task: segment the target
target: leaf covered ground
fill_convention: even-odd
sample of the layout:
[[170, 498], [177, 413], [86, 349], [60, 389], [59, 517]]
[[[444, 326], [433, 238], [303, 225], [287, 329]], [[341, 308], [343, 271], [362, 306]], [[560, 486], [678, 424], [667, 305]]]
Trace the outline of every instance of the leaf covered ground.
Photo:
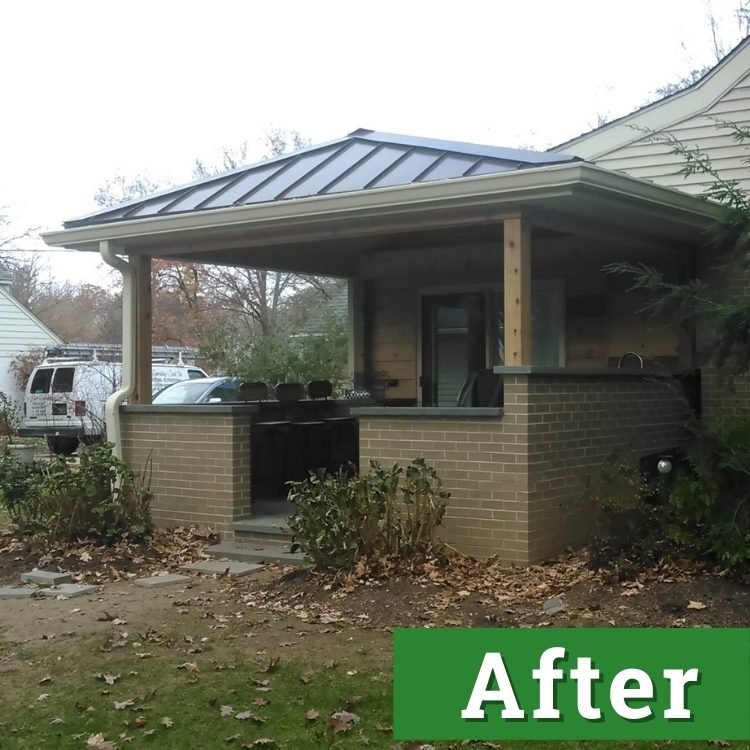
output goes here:
[[[391, 736], [391, 627], [396, 626], [571, 626], [656, 625], [674, 627], [750, 624], [750, 590], [705, 570], [688, 572], [678, 567], [655, 569], [630, 582], [609, 581], [589, 571], [580, 557], [570, 554], [552, 564], [513, 570], [462, 558], [446, 569], [428, 561], [412, 568], [405, 577], [394, 570], [381, 571], [381, 576], [334, 580], [305, 571], [269, 570], [249, 578], [199, 577], [183, 587], [147, 591], [134, 586], [125, 572], [132, 559], [104, 561], [95, 550], [79, 572], [82, 579], [108, 581], [99, 595], [70, 600], [0, 601], [0, 748], [287, 748], [368, 748], [406, 750], [464, 748], [516, 750], [604, 747], [595, 743], [396, 743]], [[201, 557], [204, 541], [193, 534], [142, 554], [150, 570], [167, 568], [187, 557]], [[605, 744], [609, 747], [643, 750], [711, 748], [721, 742]], [[746, 749], [750, 743], [732, 742], [728, 747]]]

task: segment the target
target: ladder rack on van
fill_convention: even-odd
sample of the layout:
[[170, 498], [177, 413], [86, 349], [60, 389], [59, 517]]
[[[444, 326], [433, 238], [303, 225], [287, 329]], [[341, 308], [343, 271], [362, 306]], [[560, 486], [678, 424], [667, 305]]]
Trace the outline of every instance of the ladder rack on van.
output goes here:
[[[69, 361], [116, 362], [122, 362], [122, 346], [115, 344], [100, 344], [72, 343], [46, 347], [44, 354], [44, 363], [52, 363]], [[180, 365], [193, 364], [199, 353], [198, 348], [190, 347], [152, 346], [152, 363], [157, 364], [175, 364]]]

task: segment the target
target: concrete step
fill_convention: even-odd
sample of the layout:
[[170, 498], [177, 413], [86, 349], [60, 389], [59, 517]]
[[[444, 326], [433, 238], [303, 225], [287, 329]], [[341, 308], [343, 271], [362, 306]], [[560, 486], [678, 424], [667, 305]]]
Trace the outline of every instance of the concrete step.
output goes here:
[[259, 516], [238, 520], [233, 523], [235, 543], [239, 544], [252, 545], [278, 544], [287, 545], [291, 543], [292, 536], [288, 526], [286, 516]]
[[228, 542], [223, 542], [206, 548], [206, 552], [211, 556], [218, 559], [225, 559], [256, 563], [278, 563], [288, 565], [304, 565], [308, 563], [303, 553], [299, 552], [291, 553], [289, 544], [282, 545], [269, 543], [265, 544], [248, 544], [244, 545]]

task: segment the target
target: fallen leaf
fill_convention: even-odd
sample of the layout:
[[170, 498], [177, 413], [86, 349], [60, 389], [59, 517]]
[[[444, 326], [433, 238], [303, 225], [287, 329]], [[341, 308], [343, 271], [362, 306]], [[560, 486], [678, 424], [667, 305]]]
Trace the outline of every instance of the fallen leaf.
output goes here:
[[102, 733], [97, 733], [97, 734], [89, 736], [86, 743], [86, 747], [98, 750], [116, 750], [116, 746], [113, 742], [107, 741]]
[[315, 721], [319, 716], [319, 712], [313, 709], [306, 711], [305, 718], [309, 721]]
[[254, 706], [262, 707], [268, 705], [268, 701], [262, 698], [258, 697], [256, 697], [253, 701]]
[[246, 711], [235, 714], [235, 719], [242, 721], [251, 720], [255, 723], [260, 724], [265, 722], [264, 718], [257, 715], [250, 711]]
[[51, 676], [46, 676], [44, 677], [38, 681], [38, 684], [41, 685], [47, 684], [53, 681], [53, 677]]
[[352, 726], [360, 721], [360, 717], [358, 715], [345, 711], [339, 711], [332, 714], [328, 720], [328, 725], [332, 730], [334, 735], [343, 732], [350, 730]]
[[184, 670], [188, 672], [198, 672], [198, 666], [196, 662], [187, 662], [177, 665], [177, 669]]
[[226, 717], [234, 715], [234, 710], [232, 706], [226, 705], [222, 705], [220, 708], [220, 713], [221, 717]]
[[115, 710], [124, 710], [133, 706], [135, 701], [129, 700], [124, 701], [120, 702], [115, 701], [113, 705]]
[[160, 723], [162, 725], [167, 728], [171, 728], [173, 725], [173, 721], [171, 717], [167, 716], [161, 718]]
[[696, 610], [703, 610], [708, 608], [708, 605], [707, 605], [701, 601], [695, 600], [690, 600], [687, 605], [687, 609]]

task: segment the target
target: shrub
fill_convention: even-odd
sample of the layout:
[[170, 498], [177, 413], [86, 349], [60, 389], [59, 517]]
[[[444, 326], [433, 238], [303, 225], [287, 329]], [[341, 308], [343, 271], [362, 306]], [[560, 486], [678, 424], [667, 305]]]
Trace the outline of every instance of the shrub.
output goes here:
[[738, 578], [750, 578], [750, 417], [735, 417], [710, 427], [698, 427], [687, 450], [684, 464], [676, 463], [671, 476], [652, 480], [646, 479], [634, 465], [620, 458], [608, 461], [597, 480], [589, 486], [588, 493], [597, 510], [597, 525], [589, 550], [589, 563], [596, 569], [608, 569], [623, 578], [665, 558], [691, 558], [719, 565]]
[[0, 435], [10, 440], [16, 435], [20, 424], [20, 417], [18, 408], [16, 403], [8, 396], [4, 392], [0, 391]]
[[678, 476], [669, 498], [673, 513], [669, 519], [667, 528], [670, 538], [685, 549], [690, 549], [707, 558], [718, 562], [732, 573], [746, 578], [750, 577], [750, 417], [742, 416], [724, 420], [712, 428], [699, 431], [688, 451], [689, 471]]
[[416, 459], [405, 469], [397, 465], [385, 470], [375, 461], [370, 461], [370, 471], [350, 478], [343, 473], [333, 475], [320, 472], [301, 482], [291, 483], [289, 498], [296, 506], [296, 512], [289, 522], [296, 541], [319, 569], [350, 571], [360, 562], [372, 564], [383, 558], [409, 559], [424, 554], [441, 552], [442, 548], [435, 538], [435, 529], [441, 524], [449, 494], [441, 488], [441, 482], [434, 469], [428, 466], [423, 459]]
[[596, 480], [589, 483], [586, 494], [596, 509], [596, 521], [589, 549], [589, 565], [595, 569], [607, 569], [620, 578], [632, 577], [645, 566], [655, 563], [674, 552], [665, 532], [665, 509], [663, 485], [647, 480], [633, 461], [615, 454], [607, 460]]
[[109, 543], [126, 538], [140, 539], [151, 529], [149, 478], [133, 471], [112, 453], [111, 443], [81, 449], [79, 465], [62, 457], [56, 457], [46, 466], [23, 469], [7, 455], [3, 458], [0, 476], [4, 502], [12, 522], [22, 534], [31, 535], [49, 545], [61, 545], [84, 539], [90, 539], [100, 543]]

